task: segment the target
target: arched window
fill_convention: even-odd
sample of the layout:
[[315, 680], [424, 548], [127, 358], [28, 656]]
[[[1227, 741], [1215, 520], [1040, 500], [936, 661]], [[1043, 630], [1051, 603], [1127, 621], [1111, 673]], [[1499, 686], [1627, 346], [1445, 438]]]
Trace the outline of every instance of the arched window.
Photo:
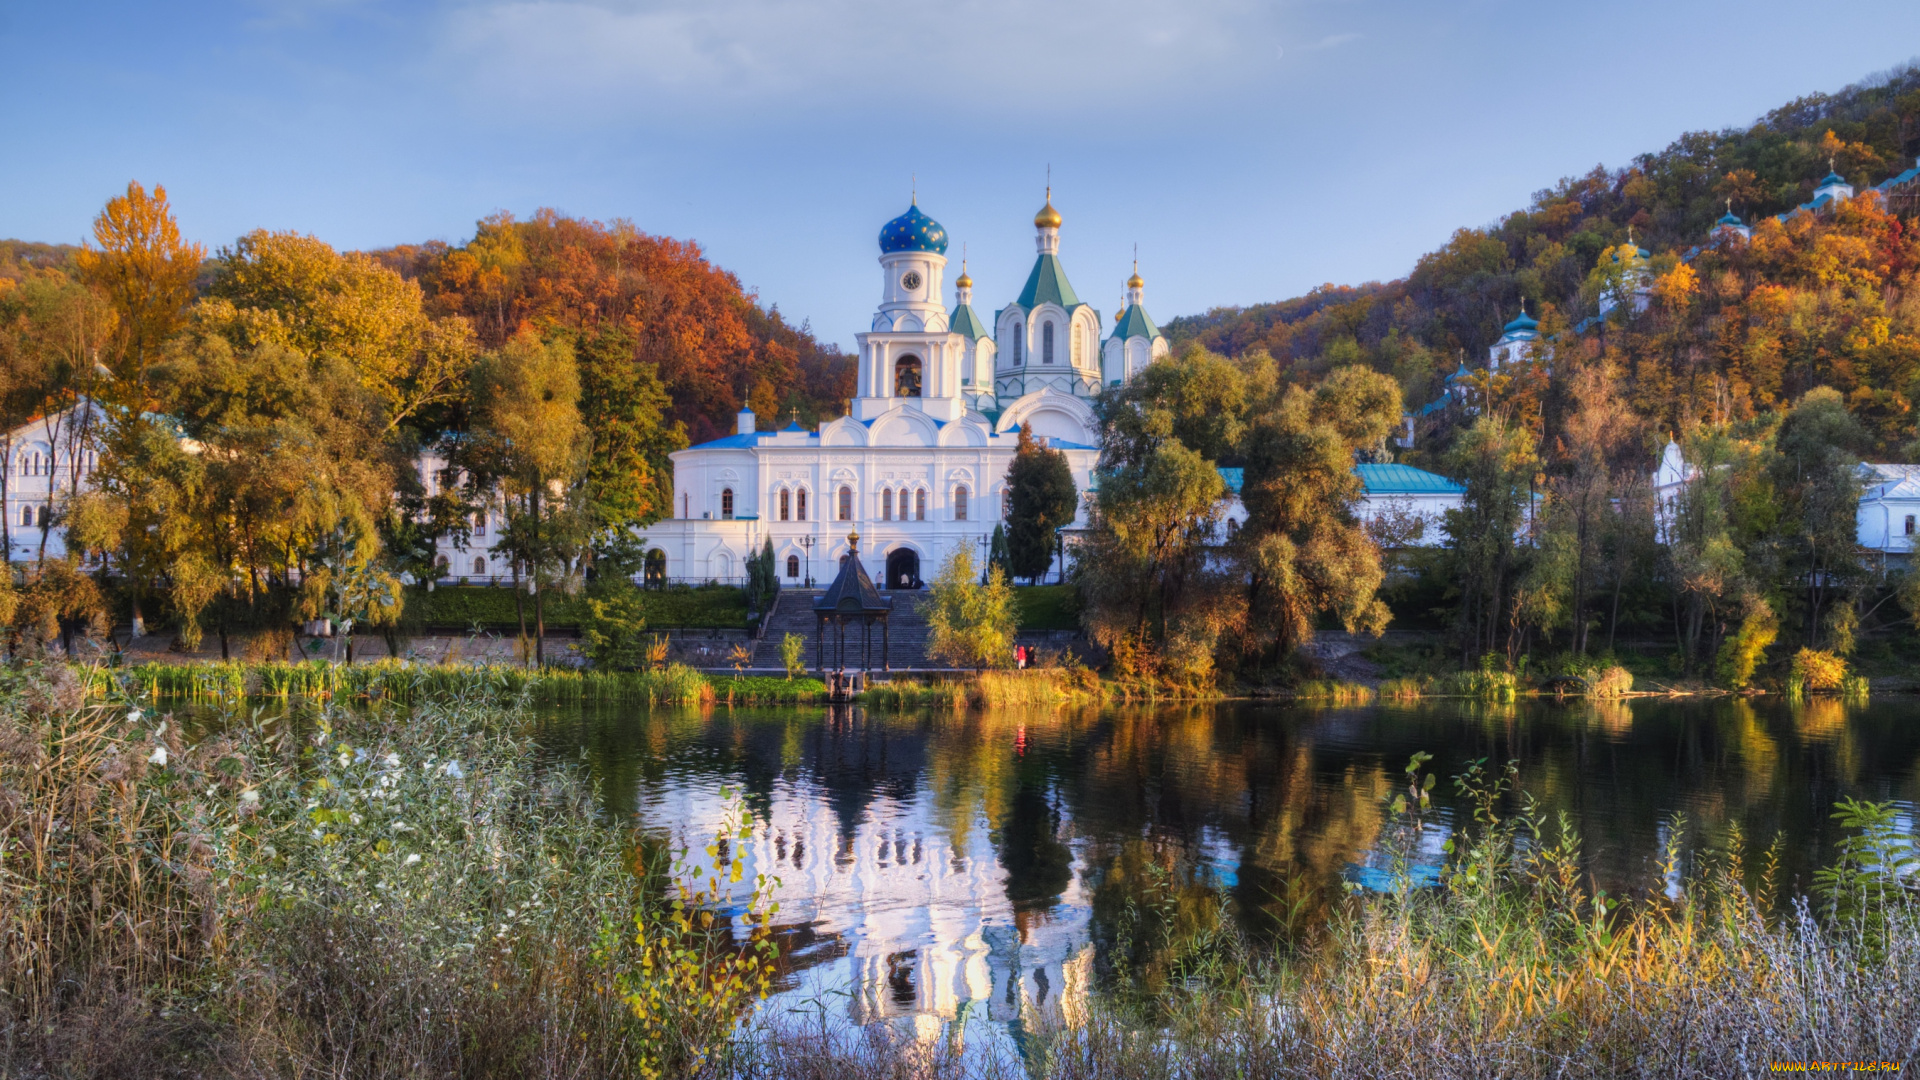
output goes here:
[[1052, 364], [1054, 360], [1054, 327], [1052, 322], [1044, 323], [1042, 336], [1043, 356], [1042, 360], [1043, 364]]
[[954, 498], [955, 521], [968, 521], [968, 506], [969, 492], [966, 486], [960, 486], [955, 489]]
[[790, 578], [798, 578], [800, 575], [800, 565], [798, 556], [794, 555], [788, 555], [786, 562], [786, 576]]
[[894, 366], [894, 394], [898, 397], [922, 397], [922, 364], [917, 356], [907, 355], [897, 360]]
[[844, 485], [839, 489], [838, 498], [838, 520], [845, 521], [851, 521], [852, 501], [852, 492], [850, 487]]
[[1017, 323], [1011, 327], [1012, 339], [1012, 363], [1017, 366], [1023, 362], [1023, 326]]
[[922, 521], [926, 520], [927, 500], [927, 489], [921, 488], [915, 492], [915, 519]]
[[786, 489], [782, 489], [779, 494], [779, 520], [784, 521], [789, 520], [790, 502], [790, 492]]
[[484, 557], [476, 557], [473, 561], [473, 568], [472, 573], [477, 576], [485, 575], [487, 571], [486, 566], [486, 561]]
[[1081, 346], [1082, 328], [1077, 325], [1072, 328], [1071, 339], [1070, 361], [1075, 364], [1081, 363]]
[[26, 527], [32, 527], [34, 524], [34, 511], [32, 506], [29, 505], [22, 508], [21, 526]]
[[486, 535], [487, 525], [487, 516], [484, 511], [475, 515], [473, 523], [473, 534], [477, 536], [482, 536]]
[[690, 495], [683, 494], [683, 508], [682, 517], [685, 519], [690, 517]]
[[449, 558], [444, 554], [439, 554], [435, 560], [435, 568], [438, 573], [442, 575], [446, 574], [449, 568]]
[[881, 502], [881, 520], [893, 520], [893, 493], [891, 489], [882, 491]]
[[721, 495], [721, 519], [730, 521], [734, 516], [734, 494], [732, 488], [723, 488]]
[[797, 492], [797, 511], [796, 520], [801, 521], [807, 521], [807, 493], [803, 488]]
[[1001, 491], [1000, 510], [1002, 520], [1006, 519], [1010, 512], [1010, 488], [1003, 487]]

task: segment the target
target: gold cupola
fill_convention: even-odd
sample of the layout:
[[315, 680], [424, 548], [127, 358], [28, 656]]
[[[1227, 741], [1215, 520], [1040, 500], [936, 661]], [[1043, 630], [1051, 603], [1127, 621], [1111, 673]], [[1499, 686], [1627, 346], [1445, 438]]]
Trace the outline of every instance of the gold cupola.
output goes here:
[[1047, 189], [1045, 206], [1035, 215], [1034, 223], [1037, 228], [1050, 228], [1057, 229], [1061, 226], [1062, 220], [1060, 213], [1051, 204], [1050, 184]]

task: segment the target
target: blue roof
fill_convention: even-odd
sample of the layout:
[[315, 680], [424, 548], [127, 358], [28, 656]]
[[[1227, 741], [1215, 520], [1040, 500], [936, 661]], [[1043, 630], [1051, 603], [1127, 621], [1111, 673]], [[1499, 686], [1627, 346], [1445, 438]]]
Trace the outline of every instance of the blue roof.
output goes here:
[[1449, 383], [1467, 380], [1471, 378], [1471, 374], [1465, 366], [1461, 364], [1457, 371], [1448, 377], [1445, 381]]
[[1738, 216], [1730, 211], [1716, 221], [1716, 225], [1739, 226], [1744, 224]]
[[916, 203], [907, 211], [889, 222], [882, 228], [879, 239], [881, 251], [887, 253], [910, 251], [930, 252], [944, 254], [948, 247], [947, 233], [940, 224], [919, 210]]
[[784, 428], [780, 430], [783, 432], [796, 432], [807, 433], [807, 429], [802, 426], [796, 421], [792, 421]]
[[1465, 491], [1464, 486], [1448, 478], [1409, 466], [1397, 464], [1360, 464], [1353, 467], [1363, 484], [1368, 495], [1459, 494]]
[[1836, 172], [1830, 172], [1820, 183], [1817, 187], [1825, 187], [1835, 185], [1846, 185], [1847, 181]]
[[1537, 331], [1538, 321], [1530, 317], [1523, 310], [1521, 314], [1503, 327], [1503, 335], [1526, 331]]
[[756, 446], [762, 439], [771, 437], [775, 433], [770, 431], [757, 431], [752, 433], [742, 434], [738, 433], [689, 447], [688, 449], [748, 448]]
[[1228, 491], [1233, 494], [1238, 495], [1241, 491], [1244, 479], [1244, 469], [1236, 467], [1223, 467], [1217, 469], [1225, 484]]

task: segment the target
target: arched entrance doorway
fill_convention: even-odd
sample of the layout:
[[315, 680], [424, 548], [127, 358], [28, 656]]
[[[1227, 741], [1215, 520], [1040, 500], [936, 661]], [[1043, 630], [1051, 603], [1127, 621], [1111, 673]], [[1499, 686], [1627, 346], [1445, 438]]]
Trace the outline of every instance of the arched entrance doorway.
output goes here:
[[665, 586], [667, 573], [667, 560], [664, 551], [657, 549], [652, 549], [644, 556], [643, 579], [646, 586], [659, 588]]
[[888, 589], [916, 589], [922, 587], [920, 576], [920, 563], [918, 554], [910, 548], [900, 548], [889, 554], [886, 563], [884, 587]]

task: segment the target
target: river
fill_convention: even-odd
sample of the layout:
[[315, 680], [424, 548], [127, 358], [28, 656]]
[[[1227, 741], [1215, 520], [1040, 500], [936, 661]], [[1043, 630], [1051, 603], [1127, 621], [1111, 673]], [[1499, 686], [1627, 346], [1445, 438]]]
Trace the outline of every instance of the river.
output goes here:
[[753, 815], [746, 879], [773, 877], [788, 965], [772, 1009], [828, 1009], [857, 1023], [888, 1019], [930, 1034], [951, 1020], [1011, 1020], [1029, 1007], [1073, 1010], [1111, 962], [1123, 910], [1148, 894], [1217, 898], [1256, 939], [1306, 929], [1340, 888], [1377, 888], [1389, 877], [1381, 830], [1410, 754], [1432, 752], [1436, 806], [1411, 871], [1430, 880], [1464, 808], [1449, 779], [1477, 760], [1518, 763], [1518, 790], [1501, 804], [1509, 814], [1526, 805], [1579, 831], [1589, 883], [1617, 895], [1675, 888], [1659, 871], [1661, 852], [1675, 845], [1683, 875], [1743, 836], [1750, 869], [1777, 837], [1786, 882], [1803, 891], [1840, 836], [1830, 816], [1838, 798], [1898, 801], [1911, 829], [1920, 793], [1920, 699], [1890, 697], [1861, 707], [1833, 700], [1643, 699], [1604, 703], [1486, 705], [1454, 701], [1349, 708], [1234, 703], [1030, 712], [880, 713], [855, 707], [760, 710], [571, 709], [543, 716], [539, 743], [553, 761], [584, 761], [598, 783], [605, 813], [670, 841], [703, 848], [732, 803]]

